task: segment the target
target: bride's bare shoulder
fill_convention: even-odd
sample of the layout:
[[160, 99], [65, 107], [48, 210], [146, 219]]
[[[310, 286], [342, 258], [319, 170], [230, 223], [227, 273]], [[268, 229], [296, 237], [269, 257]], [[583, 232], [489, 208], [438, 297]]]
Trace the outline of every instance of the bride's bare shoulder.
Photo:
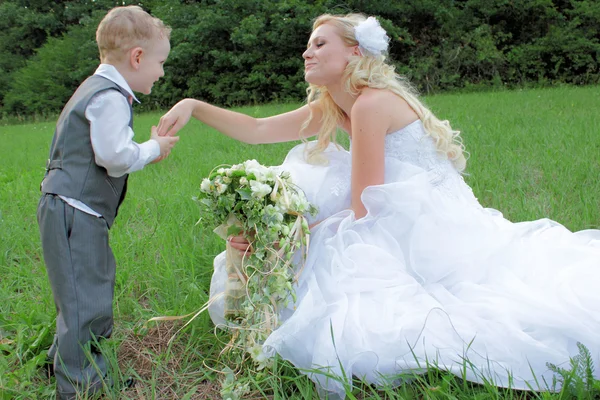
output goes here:
[[356, 101], [361, 103], [363, 108], [366, 104], [367, 108], [376, 110], [380, 113], [385, 113], [390, 119], [389, 132], [393, 132], [419, 119], [417, 114], [410, 105], [407, 100], [390, 90], [386, 89], [364, 88]]

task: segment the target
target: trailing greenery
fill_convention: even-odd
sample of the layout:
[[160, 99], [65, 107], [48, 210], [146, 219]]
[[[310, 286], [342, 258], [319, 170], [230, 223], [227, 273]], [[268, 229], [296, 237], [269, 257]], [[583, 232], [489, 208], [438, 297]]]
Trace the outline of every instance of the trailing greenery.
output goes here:
[[[166, 108], [185, 97], [199, 98], [221, 105], [259, 104], [269, 102], [301, 101], [305, 94], [302, 54], [309, 36], [312, 19], [324, 12], [340, 13], [357, 12], [378, 16], [391, 37], [390, 55], [400, 73], [405, 74], [425, 93], [453, 90], [553, 85], [557, 83], [592, 84], [600, 82], [600, 2], [595, 0], [407, 0], [400, 1], [324, 0], [238, 0], [166, 1], [150, 0], [142, 3], [142, 7], [172, 26], [172, 53], [165, 67], [166, 75], [155, 87], [152, 95], [143, 99], [144, 109]], [[0, 3], [0, 107], [4, 115], [37, 115], [58, 112], [81, 80], [93, 72], [98, 60], [94, 37], [96, 26], [106, 10], [118, 4], [136, 4], [136, 1], [79, 0], [51, 3], [44, 1], [6, 0]]]

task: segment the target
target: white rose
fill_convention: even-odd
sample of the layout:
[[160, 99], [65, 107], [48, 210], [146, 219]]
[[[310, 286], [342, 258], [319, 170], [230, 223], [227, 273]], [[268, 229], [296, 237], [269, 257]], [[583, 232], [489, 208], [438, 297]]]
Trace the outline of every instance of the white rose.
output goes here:
[[260, 182], [264, 182], [270, 178], [267, 177], [271, 176], [274, 177], [270, 180], [274, 180], [275, 175], [274, 172], [270, 173], [270, 169], [260, 164], [255, 160], [247, 160], [244, 164], [247, 174], [254, 174], [256, 180]]
[[260, 182], [264, 182], [267, 180], [266, 175], [267, 171], [266, 168], [262, 167], [257, 167], [259, 168], [248, 168], [247, 171], [248, 174], [253, 174], [255, 175], [255, 179]]
[[269, 185], [259, 182], [255, 180], [251, 180], [250, 182], [251, 192], [252, 190], [252, 195], [257, 198], [262, 198], [264, 197], [270, 193], [272, 189]]
[[216, 181], [215, 183], [215, 187], [217, 191], [218, 194], [222, 194], [223, 193], [227, 190], [228, 187], [229, 186], [219, 181]]
[[261, 167], [261, 166], [256, 160], [252, 159], [253, 160], [248, 160], [243, 163], [243, 165], [246, 170], [251, 169], [255, 169]]
[[202, 192], [209, 193], [211, 190], [211, 183], [209, 179], [205, 178], [204, 178], [201, 183], [201, 184], [200, 188]]
[[271, 168], [265, 168], [264, 173], [265, 180], [266, 179], [274, 182], [277, 176], [276, 171]]

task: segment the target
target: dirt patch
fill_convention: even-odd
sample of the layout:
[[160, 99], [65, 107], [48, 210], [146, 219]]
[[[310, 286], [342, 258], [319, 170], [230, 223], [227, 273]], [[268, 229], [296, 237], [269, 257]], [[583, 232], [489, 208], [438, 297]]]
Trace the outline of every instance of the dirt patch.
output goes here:
[[130, 333], [121, 344], [118, 359], [119, 365], [124, 374], [129, 370], [134, 369], [141, 379], [137, 379], [135, 386], [126, 390], [123, 394], [123, 398], [148, 399], [178, 399], [187, 394], [189, 399], [221, 399], [219, 383], [205, 380], [203, 372], [189, 372], [183, 370], [182, 360], [185, 356], [185, 348], [175, 340], [169, 347], [169, 341], [181, 326], [181, 323], [168, 322], [152, 327], [142, 334]]

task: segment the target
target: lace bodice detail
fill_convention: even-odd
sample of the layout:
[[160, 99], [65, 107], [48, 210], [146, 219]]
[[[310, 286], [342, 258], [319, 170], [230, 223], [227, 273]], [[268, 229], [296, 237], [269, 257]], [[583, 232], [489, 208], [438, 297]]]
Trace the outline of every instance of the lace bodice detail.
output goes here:
[[[385, 184], [393, 184], [411, 181], [417, 186], [422, 185], [446, 197], [460, 200], [477, 207], [481, 207], [471, 190], [449, 160], [439, 155], [432, 138], [427, 135], [420, 120], [418, 120], [395, 132], [388, 134], [385, 139]], [[347, 210], [351, 202], [352, 141], [349, 152], [331, 143], [323, 153], [328, 162], [321, 164], [311, 164], [306, 161], [306, 146], [316, 145], [316, 141], [298, 145], [291, 150], [281, 167], [290, 173], [298, 186], [302, 188], [310, 202], [318, 205], [319, 215], [313, 218], [308, 218], [310, 222], [322, 220], [341, 210]]]
[[385, 139], [385, 155], [417, 166], [429, 171], [434, 172], [436, 176], [434, 184], [440, 184], [445, 179], [447, 175], [455, 175], [457, 174], [451, 162], [437, 152], [433, 139], [427, 135], [420, 120], [418, 120], [396, 132], [388, 134]]
[[462, 177], [454, 167], [451, 161], [446, 158], [437, 151], [434, 141], [426, 132], [421, 121], [418, 120], [395, 132], [388, 134], [385, 139], [385, 154], [386, 158], [392, 158], [415, 166], [421, 168], [427, 172], [430, 183], [437, 189], [449, 196], [456, 197], [459, 192], [467, 192], [469, 197], [473, 196], [471, 189], [467, 186]]

